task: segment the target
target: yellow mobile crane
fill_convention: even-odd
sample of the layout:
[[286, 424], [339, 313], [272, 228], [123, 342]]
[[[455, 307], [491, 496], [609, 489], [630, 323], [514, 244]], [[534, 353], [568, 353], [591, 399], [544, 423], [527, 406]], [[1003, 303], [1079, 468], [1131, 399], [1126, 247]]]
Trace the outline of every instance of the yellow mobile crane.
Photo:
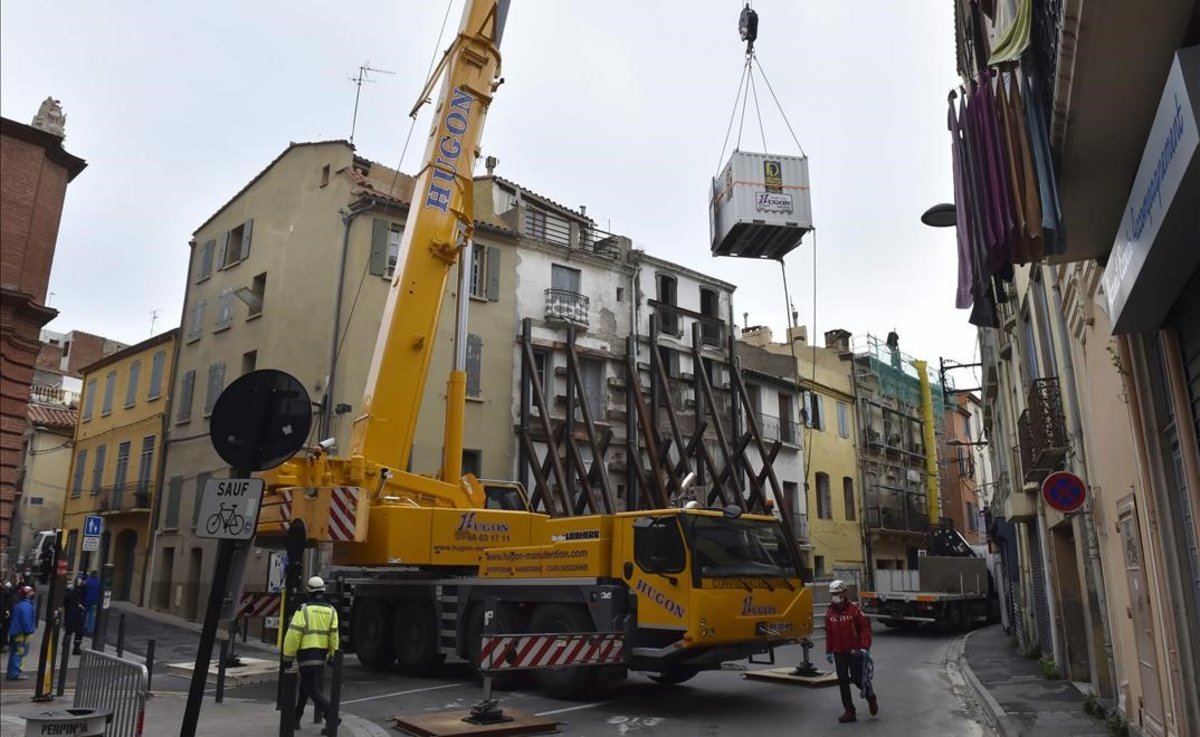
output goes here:
[[508, 6], [506, 0], [468, 0], [458, 34], [420, 96], [424, 101], [440, 76], [444, 80], [398, 259], [402, 267], [393, 278], [348, 457], [331, 457], [318, 447], [265, 474], [264, 510], [257, 527], [260, 538], [282, 535], [293, 520], [303, 520], [309, 543], [333, 542], [332, 582], [343, 614], [347, 646], [367, 669], [385, 669], [397, 661], [407, 673], [430, 673], [448, 654], [478, 663], [485, 597], [497, 602], [500, 633], [624, 632], [626, 660], [603, 667], [572, 667], [534, 671], [542, 690], [560, 696], [584, 696], [604, 669], [619, 676], [636, 669], [673, 684], [728, 661], [750, 657], [811, 634], [812, 596], [801, 580], [796, 540], [775, 516], [743, 514], [741, 509], [674, 508], [560, 518], [534, 512], [520, 484], [482, 482], [461, 470], [465, 386], [465, 306], [460, 306], [456, 328], [456, 358], [448, 385], [443, 461], [438, 478], [406, 473], [448, 274], [472, 238], [472, 176], [486, 111], [501, 80], [499, 46]]

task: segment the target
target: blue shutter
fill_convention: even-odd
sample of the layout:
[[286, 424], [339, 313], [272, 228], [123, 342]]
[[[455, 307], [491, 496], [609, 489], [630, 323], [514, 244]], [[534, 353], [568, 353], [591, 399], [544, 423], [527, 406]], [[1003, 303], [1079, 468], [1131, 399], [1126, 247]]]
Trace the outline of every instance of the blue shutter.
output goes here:
[[113, 395], [115, 390], [116, 376], [116, 370], [109, 372], [106, 377], [106, 382], [102, 405], [101, 415], [104, 416], [111, 414], [112, 409]]
[[82, 449], [76, 454], [73, 483], [72, 484], [71, 496], [76, 498], [80, 496], [82, 491], [87, 457], [87, 449]]
[[161, 395], [161, 387], [165, 365], [165, 350], [160, 350], [154, 356], [152, 362], [152, 371], [149, 390], [147, 397], [148, 400], [158, 399]]
[[140, 376], [140, 359], [131, 364], [125, 400], [125, 408], [133, 407], [136, 401], [137, 388]]
[[243, 226], [243, 232], [242, 236], [240, 256], [242, 260], [247, 259], [250, 253], [253, 224], [253, 218], [246, 220]]
[[87, 422], [92, 419], [97, 382], [94, 378], [87, 382], [84, 394], [83, 421]]
[[190, 420], [191, 409], [193, 401], [195, 380], [195, 370], [190, 370], [184, 374], [181, 385], [177, 417], [177, 422], [184, 422]]

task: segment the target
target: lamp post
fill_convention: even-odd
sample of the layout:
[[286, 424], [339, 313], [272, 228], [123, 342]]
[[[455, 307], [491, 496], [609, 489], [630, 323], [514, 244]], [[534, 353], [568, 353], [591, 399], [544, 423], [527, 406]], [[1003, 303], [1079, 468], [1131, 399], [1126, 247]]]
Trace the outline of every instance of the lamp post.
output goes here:
[[921, 215], [921, 222], [928, 226], [941, 228], [956, 226], [956, 208], [954, 204], [946, 203], [941, 203], [932, 206]]

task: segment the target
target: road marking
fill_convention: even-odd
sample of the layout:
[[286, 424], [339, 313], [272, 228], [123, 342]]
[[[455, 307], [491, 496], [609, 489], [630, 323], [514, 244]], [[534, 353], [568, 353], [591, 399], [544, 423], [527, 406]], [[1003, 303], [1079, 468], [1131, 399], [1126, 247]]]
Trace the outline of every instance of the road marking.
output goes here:
[[465, 684], [452, 683], [397, 692], [366, 697], [350, 700], [345, 700], [341, 702], [343, 705], [357, 703], [391, 697], [407, 695], [424, 692], [439, 690], [461, 686]]
[[539, 717], [552, 715], [574, 711], [596, 707], [612, 703], [619, 699], [612, 699], [594, 703], [584, 704], [553, 710], [538, 712], [533, 715]]

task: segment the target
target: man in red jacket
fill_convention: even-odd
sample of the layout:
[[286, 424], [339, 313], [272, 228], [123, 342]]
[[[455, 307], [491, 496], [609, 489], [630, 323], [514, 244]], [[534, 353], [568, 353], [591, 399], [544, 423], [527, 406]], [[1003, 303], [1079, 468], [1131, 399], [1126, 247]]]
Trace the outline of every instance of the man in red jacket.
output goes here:
[[[847, 587], [842, 580], [834, 580], [829, 587], [832, 599], [825, 616], [826, 657], [828, 662], [835, 664], [841, 697], [845, 712], [837, 721], [844, 723], [856, 721], [856, 712], [850, 689], [851, 682], [859, 686], [862, 682], [864, 660], [868, 658], [872, 640], [870, 623], [857, 604], [846, 597]], [[878, 713], [878, 703], [873, 690], [866, 690], [865, 694], [871, 716]]]

